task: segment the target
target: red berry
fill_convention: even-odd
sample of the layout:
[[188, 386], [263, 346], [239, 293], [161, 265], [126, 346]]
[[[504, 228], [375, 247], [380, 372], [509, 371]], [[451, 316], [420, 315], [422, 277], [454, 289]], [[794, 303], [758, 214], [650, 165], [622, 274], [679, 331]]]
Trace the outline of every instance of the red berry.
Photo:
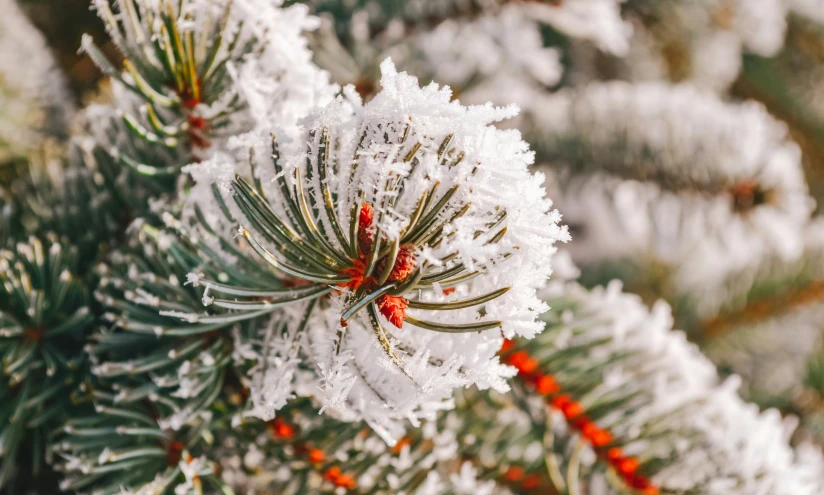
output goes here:
[[611, 443], [613, 439], [612, 435], [608, 431], [600, 429], [597, 429], [592, 435], [590, 439], [591, 443], [596, 447], [603, 447]]
[[357, 485], [354, 478], [351, 474], [341, 474], [334, 483], [339, 487], [350, 489], [356, 489]]
[[522, 364], [530, 357], [526, 351], [518, 351], [511, 354], [508, 358], [508, 363], [520, 371]]
[[328, 481], [333, 482], [331, 483], [336, 483], [341, 475], [341, 470], [338, 466], [335, 466], [328, 468], [323, 477]]
[[620, 460], [624, 458], [623, 451], [617, 447], [612, 447], [607, 452], [607, 458], [611, 463], [615, 463]]

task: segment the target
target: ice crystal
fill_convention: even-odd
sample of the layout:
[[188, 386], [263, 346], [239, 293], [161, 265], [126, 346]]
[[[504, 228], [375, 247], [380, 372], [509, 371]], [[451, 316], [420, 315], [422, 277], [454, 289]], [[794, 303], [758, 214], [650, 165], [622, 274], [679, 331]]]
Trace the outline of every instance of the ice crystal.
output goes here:
[[497, 488], [494, 482], [488, 481], [481, 481], [477, 480], [477, 470], [470, 462], [464, 462], [461, 467], [460, 473], [451, 475], [450, 480], [452, 484], [454, 492], [458, 495], [491, 495], [495, 492]]

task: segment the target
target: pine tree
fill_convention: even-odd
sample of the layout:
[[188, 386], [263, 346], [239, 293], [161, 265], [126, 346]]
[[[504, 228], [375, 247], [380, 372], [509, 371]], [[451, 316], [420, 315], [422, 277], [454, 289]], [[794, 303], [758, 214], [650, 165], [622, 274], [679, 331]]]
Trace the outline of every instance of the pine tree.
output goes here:
[[80, 56], [97, 64], [106, 81], [76, 116], [43, 40], [9, 0], [0, 35], [0, 349], [0, 490], [7, 492], [150, 495], [360, 493], [368, 494], [811, 495], [824, 492], [824, 386], [818, 305], [821, 299], [817, 86], [822, 18], [815, 0], [749, 2], [608, 0], [523, 1], [489, 0], [426, 1], [95, 0], [92, 4], [118, 54], [85, 35]]

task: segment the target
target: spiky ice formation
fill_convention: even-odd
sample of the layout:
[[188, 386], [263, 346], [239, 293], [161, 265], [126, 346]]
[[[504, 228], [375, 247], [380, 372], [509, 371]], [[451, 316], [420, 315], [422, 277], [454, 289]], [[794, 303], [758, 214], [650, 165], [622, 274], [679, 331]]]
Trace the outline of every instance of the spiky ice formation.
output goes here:
[[[509, 368], [500, 365], [495, 354], [502, 335], [531, 337], [541, 328], [536, 319], [544, 307], [535, 292], [549, 276], [554, 241], [568, 238], [540, 185], [544, 177], [527, 172], [533, 156], [516, 131], [498, 131], [489, 125], [516, 114], [516, 108], [466, 107], [452, 101], [449, 89], [431, 85], [421, 89], [415, 78], [397, 72], [390, 61], [383, 63], [382, 91], [364, 106], [353, 90], [307, 120], [303, 140], [282, 151], [274, 141], [272, 170], [253, 164], [254, 181], [239, 177], [233, 182], [234, 203], [229, 211], [212, 215], [241, 225], [240, 232], [264, 264], [287, 276], [311, 302], [293, 315], [302, 334], [291, 338], [302, 344], [302, 356], [315, 367], [326, 408], [353, 412], [393, 439], [399, 418], [415, 420], [447, 405], [453, 388], [469, 385], [505, 389]], [[216, 299], [211, 303], [227, 308], [251, 310], [282, 302], [277, 296], [253, 299], [261, 291], [204, 281], [210, 295], [230, 295], [233, 299]], [[228, 181], [236, 166], [213, 161], [191, 169], [201, 183]]]

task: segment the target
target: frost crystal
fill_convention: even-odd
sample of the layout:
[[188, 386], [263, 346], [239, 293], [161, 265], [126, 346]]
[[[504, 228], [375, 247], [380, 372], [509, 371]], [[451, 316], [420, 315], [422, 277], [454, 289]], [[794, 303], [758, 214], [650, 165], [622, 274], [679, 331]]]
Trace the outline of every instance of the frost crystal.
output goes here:
[[[300, 361], [298, 354], [299, 344], [298, 337], [294, 331], [289, 332], [289, 328], [285, 321], [278, 318], [272, 318], [262, 333], [260, 342], [253, 338], [251, 344], [253, 348], [251, 356], [258, 362], [249, 372], [252, 380], [250, 389], [252, 408], [247, 414], [269, 420], [275, 417], [275, 412], [284, 406], [294, 395], [293, 381]], [[295, 315], [296, 319], [301, 316]]]
[[462, 466], [459, 474], [455, 474], [451, 475], [450, 480], [453, 486], [454, 492], [459, 495], [490, 495], [494, 494], [497, 488], [494, 482], [490, 481], [479, 481], [477, 478], [477, 470], [470, 462], [465, 462]]

